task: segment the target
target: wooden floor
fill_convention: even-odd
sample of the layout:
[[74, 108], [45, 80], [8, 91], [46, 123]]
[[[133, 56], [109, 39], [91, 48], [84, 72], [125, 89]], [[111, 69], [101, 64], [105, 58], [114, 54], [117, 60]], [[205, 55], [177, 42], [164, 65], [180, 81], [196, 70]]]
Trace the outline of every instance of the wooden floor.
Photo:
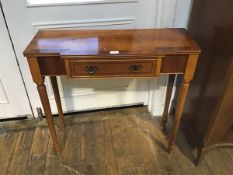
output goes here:
[[0, 174], [19, 175], [58, 175], [62, 174], [79, 175], [162, 175], [229, 175], [233, 173], [233, 149], [227, 148], [216, 149], [207, 153], [203, 160], [197, 167], [193, 164], [191, 151], [182, 133], [179, 133], [177, 141], [178, 145], [170, 155], [166, 151], [167, 142], [165, 134], [160, 129], [159, 119], [151, 118], [151, 116], [145, 107], [130, 108], [80, 114], [66, 117], [67, 125], [65, 133], [59, 129], [59, 125], [57, 122], [59, 138], [63, 148], [63, 153], [59, 159], [54, 152], [50, 136], [45, 121], [38, 122], [37, 120], [32, 120], [0, 123]]

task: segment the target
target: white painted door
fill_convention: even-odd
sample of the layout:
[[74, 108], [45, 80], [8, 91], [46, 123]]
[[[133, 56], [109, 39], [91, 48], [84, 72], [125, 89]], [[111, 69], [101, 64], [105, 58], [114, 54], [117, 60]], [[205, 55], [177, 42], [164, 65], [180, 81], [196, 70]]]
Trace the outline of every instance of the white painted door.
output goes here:
[[[20, 63], [32, 105], [34, 110], [41, 105], [35, 86], [32, 81], [26, 60], [22, 54], [23, 50], [36, 32], [39, 29], [105, 29], [142, 28], [167, 27], [173, 27], [176, 19], [176, 9], [177, 1], [175, 0], [88, 0], [71, 0], [73, 4], [68, 3], [64, 4], [29, 4], [26, 2], [38, 2], [42, 3], [55, 2], [66, 2], [70, 0], [54, 0], [50, 1], [28, 0], [2, 0], [3, 6]], [[154, 115], [160, 115], [163, 108], [163, 102], [166, 83], [166, 76], [162, 76], [159, 80], [143, 79], [116, 79], [94, 80], [68, 80], [64, 77], [59, 78], [59, 86], [61, 93], [64, 111], [76, 111], [126, 105], [139, 103], [148, 104]], [[56, 113], [56, 109], [53, 95], [50, 84], [46, 79], [47, 88], [53, 112]]]
[[4, 22], [2, 13], [0, 11], [0, 119], [23, 116], [27, 115], [31, 115], [31, 112], [29, 104], [20, 74], [16, 61], [14, 54], [9, 37], [7, 31], [6, 27]]

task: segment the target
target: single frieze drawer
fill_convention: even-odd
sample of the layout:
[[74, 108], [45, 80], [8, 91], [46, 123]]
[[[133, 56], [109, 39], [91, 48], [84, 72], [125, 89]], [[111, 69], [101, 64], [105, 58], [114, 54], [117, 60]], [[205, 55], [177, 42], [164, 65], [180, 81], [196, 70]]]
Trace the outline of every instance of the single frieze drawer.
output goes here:
[[160, 71], [160, 61], [156, 60], [133, 61], [120, 60], [116, 61], [91, 61], [85, 62], [71, 59], [67, 59], [66, 61], [65, 59], [66, 69], [68, 77], [73, 78], [81, 77], [85, 78], [92, 77], [115, 77], [113, 76], [122, 77], [155, 77], [159, 75]]

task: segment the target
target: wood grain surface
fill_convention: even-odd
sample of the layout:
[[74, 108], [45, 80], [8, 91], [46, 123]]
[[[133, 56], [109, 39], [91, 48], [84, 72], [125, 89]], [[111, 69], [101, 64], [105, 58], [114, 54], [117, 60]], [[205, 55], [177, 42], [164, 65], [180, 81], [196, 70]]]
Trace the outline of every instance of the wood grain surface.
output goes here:
[[127, 30], [41, 30], [37, 32], [37, 33], [26, 49], [25, 48], [24, 54], [26, 57], [41, 56], [49, 55], [58, 56], [58, 55], [65, 56], [75, 55], [76, 56], [89, 56], [85, 59], [92, 59], [96, 56], [97, 59], [101, 59], [100, 55], [105, 56], [114, 56], [111, 51], [115, 51], [117, 57], [122, 56], [149, 55], [153, 56], [158, 55], [158, 56], [167, 54], [172, 53], [172, 54], [199, 53], [200, 49], [198, 45], [192, 39], [188, 34], [185, 29], [145, 29], [135, 30], [129, 29]]
[[[177, 145], [171, 155], [166, 152], [167, 141], [166, 136], [160, 129], [160, 118], [152, 118], [146, 107], [135, 107], [125, 109], [93, 112], [78, 114], [71, 116], [66, 116], [67, 125], [65, 134], [58, 130], [58, 137], [63, 149], [62, 157], [57, 157], [53, 148], [53, 143], [45, 120], [41, 121], [32, 120], [1, 123], [0, 138], [0, 161], [1, 175], [42, 174], [47, 175], [51, 175], [55, 174], [60, 175], [140, 175], [172, 175], [230, 175], [232, 174], [233, 154], [233, 150], [228, 148], [221, 148], [208, 152], [204, 158], [197, 167], [193, 163], [191, 150], [183, 135], [179, 130], [178, 134]], [[167, 133], [171, 128], [171, 121], [169, 121], [167, 127]], [[55, 118], [55, 123], [59, 125], [59, 118]]]

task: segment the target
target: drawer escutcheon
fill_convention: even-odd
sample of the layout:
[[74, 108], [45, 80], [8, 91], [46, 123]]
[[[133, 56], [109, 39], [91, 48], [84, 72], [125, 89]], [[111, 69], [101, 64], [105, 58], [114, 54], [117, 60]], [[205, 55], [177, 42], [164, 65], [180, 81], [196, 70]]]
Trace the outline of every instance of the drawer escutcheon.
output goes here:
[[100, 69], [98, 68], [100, 67], [96, 66], [90, 65], [92, 66], [87, 66], [85, 67], [85, 71], [90, 74], [94, 74]]
[[130, 70], [133, 72], [138, 72], [142, 70], [143, 68], [143, 66], [141, 65], [130, 65], [129, 67], [129, 71]]

